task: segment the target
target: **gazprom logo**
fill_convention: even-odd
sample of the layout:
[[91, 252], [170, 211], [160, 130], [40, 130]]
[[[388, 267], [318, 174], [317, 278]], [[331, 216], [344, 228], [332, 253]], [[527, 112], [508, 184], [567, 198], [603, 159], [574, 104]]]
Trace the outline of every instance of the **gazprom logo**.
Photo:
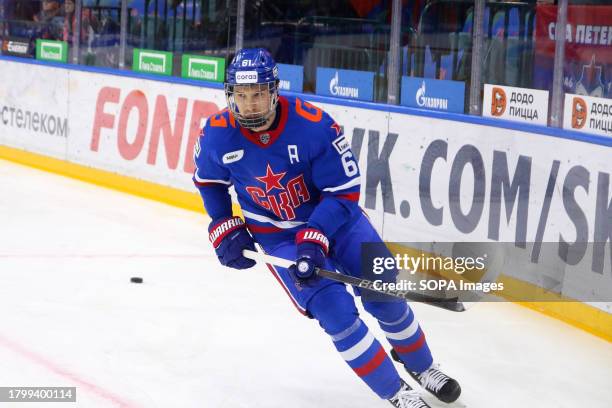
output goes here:
[[339, 86], [339, 75], [337, 70], [334, 76], [330, 81], [329, 86], [329, 90], [332, 95], [337, 96], [355, 98], [359, 98], [359, 89], [357, 88]]
[[427, 97], [426, 94], [426, 85], [424, 80], [420, 88], [419, 86], [415, 96], [416, 102], [419, 107], [439, 109], [448, 110], [448, 99], [441, 98]]

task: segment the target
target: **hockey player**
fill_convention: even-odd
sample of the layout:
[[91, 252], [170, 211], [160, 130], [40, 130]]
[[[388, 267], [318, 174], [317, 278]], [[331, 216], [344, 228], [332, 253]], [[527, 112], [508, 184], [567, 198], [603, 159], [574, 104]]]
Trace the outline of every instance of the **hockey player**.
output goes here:
[[[361, 276], [360, 251], [362, 242], [382, 242], [379, 236], [359, 207], [360, 181], [359, 169], [340, 126], [322, 110], [300, 99], [278, 96], [278, 67], [266, 49], [241, 49], [228, 67], [225, 91], [228, 108], [209, 118], [196, 145], [194, 182], [199, 190], [212, 221], [209, 227], [209, 236], [221, 264], [238, 269], [251, 268], [255, 262], [242, 256], [243, 249], [254, 249], [255, 241], [270, 255], [296, 260], [296, 264], [288, 269], [268, 266], [301, 314], [317, 320], [347, 364], [378, 396], [401, 408], [420, 408], [428, 406], [415, 390], [402, 380], [386, 352], [359, 316], [352, 296], [343, 284], [316, 277], [315, 268], [335, 269], [349, 275]], [[364, 309], [375, 317], [393, 348], [393, 354], [420, 385], [445, 403], [455, 401], [460, 393], [459, 383], [440, 371], [434, 362], [422, 330], [406, 302], [398, 299], [371, 300], [362, 298]], [[246, 222], [232, 214], [231, 199], [227, 189], [233, 185]]]

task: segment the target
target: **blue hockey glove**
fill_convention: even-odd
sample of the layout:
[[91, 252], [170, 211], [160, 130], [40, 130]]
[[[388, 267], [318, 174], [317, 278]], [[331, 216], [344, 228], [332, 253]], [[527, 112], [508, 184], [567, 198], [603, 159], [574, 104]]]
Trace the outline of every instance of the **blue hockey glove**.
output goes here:
[[325, 264], [325, 260], [329, 249], [329, 242], [326, 236], [319, 230], [312, 228], [308, 228], [298, 232], [296, 235], [297, 255], [296, 264], [290, 268], [290, 272], [294, 274], [298, 280], [304, 281], [315, 277], [315, 268], [323, 268]]
[[209, 229], [209, 238], [214, 247], [218, 258], [221, 264], [236, 269], [246, 269], [254, 266], [256, 262], [243, 256], [241, 252], [245, 249], [255, 250], [254, 241], [252, 237], [246, 228], [244, 221], [238, 217], [228, 217], [211, 222]]

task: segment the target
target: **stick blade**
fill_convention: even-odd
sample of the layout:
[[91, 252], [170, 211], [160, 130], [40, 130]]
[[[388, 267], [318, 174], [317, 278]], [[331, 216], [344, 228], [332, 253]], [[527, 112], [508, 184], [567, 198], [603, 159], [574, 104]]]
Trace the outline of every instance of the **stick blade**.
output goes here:
[[456, 312], [462, 312], [466, 311], [466, 309], [462, 302], [460, 302], [455, 298], [451, 299], [445, 300], [444, 301], [436, 302], [434, 303], [439, 303], [441, 307], [447, 310], [453, 311]]

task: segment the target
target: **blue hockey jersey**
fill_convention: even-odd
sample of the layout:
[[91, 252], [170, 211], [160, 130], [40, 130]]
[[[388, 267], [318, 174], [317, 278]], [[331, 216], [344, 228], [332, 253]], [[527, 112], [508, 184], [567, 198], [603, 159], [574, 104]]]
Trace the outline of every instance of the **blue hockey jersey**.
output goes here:
[[308, 226], [319, 229], [331, 239], [340, 228], [358, 217], [360, 213], [358, 205], [360, 186], [359, 169], [340, 126], [327, 114], [313, 105], [298, 98], [280, 97], [277, 109], [276, 127], [262, 132], [253, 132], [239, 125], [227, 109], [209, 118], [195, 146], [195, 171], [193, 179], [201, 194], [207, 211], [213, 219], [231, 215], [231, 203], [227, 189], [233, 185], [248, 227], [256, 241], [267, 247], [283, 240], [293, 240], [296, 232]]

